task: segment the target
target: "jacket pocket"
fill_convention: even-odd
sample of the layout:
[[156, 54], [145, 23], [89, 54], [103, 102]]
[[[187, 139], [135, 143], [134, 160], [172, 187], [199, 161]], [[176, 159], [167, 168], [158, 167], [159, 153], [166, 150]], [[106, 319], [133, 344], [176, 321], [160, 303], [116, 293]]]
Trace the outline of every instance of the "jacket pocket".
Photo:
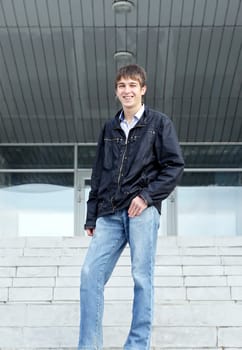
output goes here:
[[104, 141], [104, 164], [103, 164], [105, 169], [110, 170], [113, 168], [114, 156], [114, 149], [117, 145], [117, 144], [121, 142], [121, 139], [119, 138], [105, 138]]
[[112, 167], [112, 140], [106, 139], [104, 139], [105, 143], [104, 150], [104, 161], [103, 165], [105, 169], [110, 170]]
[[151, 129], [150, 129], [148, 130], [147, 131], [145, 137], [144, 150], [143, 155], [144, 153], [144, 159], [146, 162], [148, 158], [149, 159], [151, 160], [153, 156], [153, 151], [156, 135], [156, 134], [155, 130]]

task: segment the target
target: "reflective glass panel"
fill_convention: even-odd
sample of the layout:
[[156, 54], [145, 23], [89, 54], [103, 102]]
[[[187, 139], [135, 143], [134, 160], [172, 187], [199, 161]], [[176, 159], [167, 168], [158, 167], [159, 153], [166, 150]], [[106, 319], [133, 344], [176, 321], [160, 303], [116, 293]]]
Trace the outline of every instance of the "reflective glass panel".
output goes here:
[[85, 146], [79, 146], [78, 149], [78, 168], [85, 169], [90, 169], [93, 167], [94, 159], [95, 161], [96, 150], [96, 146], [94, 145], [89, 145]]
[[0, 169], [69, 169], [74, 169], [74, 146], [41, 146], [0, 146]]
[[62, 174], [57, 173], [53, 174], [7, 173], [1, 173], [0, 178], [0, 237], [27, 236], [70, 236], [74, 235], [74, 181], [73, 174]]
[[242, 178], [241, 173], [203, 173], [193, 174], [189, 173], [184, 176], [183, 182], [188, 186], [181, 186], [177, 188], [177, 208], [178, 218], [177, 233], [182, 236], [186, 235], [217, 236], [233, 236], [242, 235]]
[[187, 168], [240, 168], [242, 167], [242, 145], [238, 144], [233, 144], [229, 145], [220, 144], [222, 145], [182, 145], [182, 149], [185, 162]]

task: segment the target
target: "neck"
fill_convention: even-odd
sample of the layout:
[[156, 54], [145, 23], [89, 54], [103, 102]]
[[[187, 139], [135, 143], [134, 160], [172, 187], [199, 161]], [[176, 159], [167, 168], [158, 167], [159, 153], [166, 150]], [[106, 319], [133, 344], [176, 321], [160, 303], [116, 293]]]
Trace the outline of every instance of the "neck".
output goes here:
[[123, 107], [124, 116], [127, 121], [131, 121], [136, 113], [138, 112], [142, 105], [141, 103], [138, 107], [131, 108], [127, 108]]

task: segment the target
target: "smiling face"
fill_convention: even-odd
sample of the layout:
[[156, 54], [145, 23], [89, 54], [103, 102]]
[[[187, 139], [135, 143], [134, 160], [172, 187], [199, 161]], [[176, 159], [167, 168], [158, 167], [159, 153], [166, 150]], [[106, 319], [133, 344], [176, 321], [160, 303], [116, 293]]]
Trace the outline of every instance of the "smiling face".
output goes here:
[[132, 110], [136, 112], [139, 110], [142, 104], [142, 97], [145, 93], [146, 91], [146, 86], [142, 87], [139, 81], [133, 78], [131, 78], [121, 77], [119, 81], [117, 82], [116, 87], [116, 95], [121, 103], [124, 110]]

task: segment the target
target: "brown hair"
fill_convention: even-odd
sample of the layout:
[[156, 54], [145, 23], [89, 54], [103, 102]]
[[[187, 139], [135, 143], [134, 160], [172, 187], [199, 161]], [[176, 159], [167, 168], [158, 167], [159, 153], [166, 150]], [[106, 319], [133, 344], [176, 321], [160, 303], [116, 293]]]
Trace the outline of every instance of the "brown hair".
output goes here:
[[115, 81], [115, 90], [117, 87], [117, 85], [121, 78], [131, 78], [135, 80], [139, 81], [139, 82], [141, 86], [142, 87], [146, 85], [146, 80], [147, 78], [145, 70], [140, 66], [135, 64], [131, 64], [122, 67], [118, 70]]

